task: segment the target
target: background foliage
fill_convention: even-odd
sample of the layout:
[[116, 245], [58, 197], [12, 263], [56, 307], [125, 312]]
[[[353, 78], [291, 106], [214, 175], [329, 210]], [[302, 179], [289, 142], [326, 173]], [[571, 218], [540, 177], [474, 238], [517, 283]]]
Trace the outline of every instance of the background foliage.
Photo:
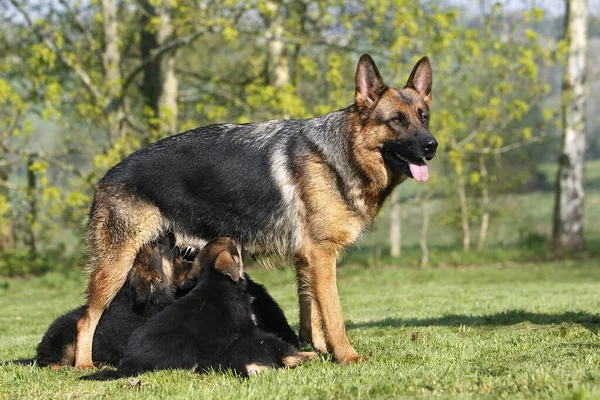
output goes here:
[[[418, 264], [502, 262], [514, 259], [551, 257], [546, 243], [551, 227], [552, 192], [559, 141], [560, 74], [564, 57], [562, 14], [528, 6], [528, 2], [481, 3], [476, 11], [460, 2], [399, 0], [257, 0], [249, 2], [186, 0], [111, 0], [73, 1], [0, 0], [0, 275], [28, 274], [77, 266], [94, 183], [113, 165], [133, 150], [167, 135], [205, 124], [284, 118], [308, 118], [350, 105], [353, 98], [355, 65], [361, 53], [368, 52], [375, 58], [388, 85], [402, 87], [415, 61], [427, 53], [435, 69], [431, 129], [441, 145], [429, 184], [418, 186], [413, 181], [400, 187], [403, 258], [390, 258], [387, 240], [393, 208], [386, 207], [373, 230], [347, 260], [371, 265], [384, 263]], [[592, 161], [588, 173], [587, 231], [590, 244], [600, 240], [600, 215], [594, 211], [600, 200], [598, 162]], [[589, 77], [592, 92], [598, 88], [600, 32], [597, 15], [591, 14]], [[598, 104], [590, 102], [588, 159], [600, 157]]]

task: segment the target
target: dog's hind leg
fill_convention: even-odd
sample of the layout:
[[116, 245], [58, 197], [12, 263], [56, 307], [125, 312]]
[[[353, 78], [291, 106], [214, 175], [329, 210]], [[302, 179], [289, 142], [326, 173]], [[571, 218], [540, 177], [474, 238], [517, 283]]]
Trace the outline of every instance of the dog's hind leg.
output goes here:
[[156, 207], [130, 194], [121, 186], [105, 186], [98, 185], [90, 217], [87, 240], [90, 276], [87, 292], [88, 306], [85, 314], [77, 323], [77, 341], [75, 359], [75, 366], [79, 369], [93, 368], [92, 357], [92, 345], [94, 333], [102, 314], [125, 282], [140, 247], [160, 234], [164, 229], [164, 220]]

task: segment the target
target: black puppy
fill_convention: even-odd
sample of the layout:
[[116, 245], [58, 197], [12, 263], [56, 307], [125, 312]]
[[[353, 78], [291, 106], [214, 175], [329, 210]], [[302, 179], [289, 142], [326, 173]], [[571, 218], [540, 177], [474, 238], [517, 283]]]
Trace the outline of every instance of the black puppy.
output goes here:
[[92, 380], [107, 380], [136, 375], [145, 371], [171, 369], [187, 369], [202, 372], [211, 369], [232, 369], [237, 373], [246, 377], [265, 368], [290, 367], [296, 366], [306, 360], [316, 357], [315, 353], [300, 353], [296, 348], [273, 335], [259, 330], [255, 323], [246, 281], [243, 274], [242, 260], [238, 247], [234, 241], [228, 238], [218, 238], [212, 240], [203, 248], [198, 257], [201, 265], [198, 284], [193, 290], [170, 307], [152, 317], [148, 322], [133, 333], [117, 371], [101, 371], [82, 378]]
[[[126, 282], [102, 317], [94, 336], [93, 357], [97, 362], [117, 365], [122, 356], [129, 338], [135, 329], [143, 325], [150, 317], [175, 301], [176, 279], [184, 272], [177, 270], [186, 266], [178, 265], [172, 266], [174, 246], [174, 235], [160, 237], [157, 242], [144, 245], [138, 254]], [[75, 347], [78, 321], [85, 314], [86, 306], [82, 306], [59, 317], [51, 324], [37, 348], [36, 359], [18, 360], [22, 363], [35, 360], [40, 367], [49, 366], [54, 369], [75, 364]]]
[[[264, 286], [252, 280], [248, 274], [244, 273], [246, 284], [246, 290], [251, 299], [251, 307], [258, 328], [266, 332], [272, 333], [281, 339], [297, 348], [300, 348], [299, 338], [289, 324], [281, 308], [268, 292]], [[193, 260], [186, 260], [185, 257], [179, 257], [174, 263], [175, 267], [180, 263], [190, 263], [192, 266], [185, 268], [178, 268], [187, 275], [179, 277], [180, 285], [179, 295], [187, 293], [196, 286], [201, 268], [200, 261], [198, 257], [193, 258]], [[184, 254], [197, 255], [197, 252], [191, 251]]]
[[300, 348], [299, 338], [289, 324], [282, 310], [275, 300], [271, 297], [264, 286], [253, 281], [248, 274], [244, 274], [247, 282], [247, 292], [251, 298], [251, 309], [256, 319], [256, 323], [259, 329], [273, 334], [281, 339], [297, 348]]

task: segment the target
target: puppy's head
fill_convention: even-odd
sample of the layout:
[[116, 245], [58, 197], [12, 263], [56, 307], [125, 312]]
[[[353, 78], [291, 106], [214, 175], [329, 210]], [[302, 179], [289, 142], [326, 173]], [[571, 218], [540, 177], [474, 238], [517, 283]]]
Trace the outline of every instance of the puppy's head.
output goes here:
[[[167, 234], [152, 242], [143, 245], [136, 256], [133, 267], [130, 271], [128, 277], [128, 282], [136, 290], [138, 302], [145, 302], [151, 299], [153, 293], [159, 293], [167, 295], [172, 292], [172, 261], [174, 256], [175, 238], [173, 234]], [[160, 301], [159, 296], [154, 296], [156, 300]]]
[[233, 239], [226, 237], [219, 237], [208, 242], [202, 250], [198, 259], [194, 262], [199, 262], [201, 267], [201, 276], [215, 271], [220, 274], [230, 279], [235, 284], [244, 279], [242, 258], [241, 253], [241, 246]]
[[186, 291], [192, 289], [196, 284], [196, 276], [191, 276], [191, 272], [194, 265], [192, 261], [186, 259], [180, 255], [177, 255], [173, 261], [173, 268], [174, 284], [178, 290]]

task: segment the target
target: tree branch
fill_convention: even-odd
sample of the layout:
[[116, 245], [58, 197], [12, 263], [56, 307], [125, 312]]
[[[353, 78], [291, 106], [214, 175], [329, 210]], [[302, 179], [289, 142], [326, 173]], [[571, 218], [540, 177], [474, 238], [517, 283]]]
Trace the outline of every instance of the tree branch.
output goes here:
[[140, 62], [128, 75], [125, 79], [122, 90], [122, 97], [137, 75], [149, 64], [165, 53], [176, 48], [184, 45], [188, 45], [201, 36], [206, 33], [206, 30], [202, 29], [190, 35], [172, 40], [155, 49], [151, 55]]
[[101, 55], [98, 50], [99, 47], [94, 39], [91, 34], [89, 30], [81, 20], [78, 15], [69, 5], [66, 0], [58, 0], [62, 6], [66, 9], [67, 13], [71, 20], [74, 26], [83, 34], [87, 41], [90, 47], [93, 48], [97, 56], [101, 59]]
[[32, 30], [44, 44], [49, 49], [58, 57], [60, 61], [64, 64], [76, 74], [96, 101], [100, 101], [102, 97], [101, 92], [94, 86], [90, 77], [81, 67], [73, 63], [58, 49], [54, 43], [40, 32], [33, 22], [30, 16], [16, 0], [10, 0], [11, 4], [16, 8]]

